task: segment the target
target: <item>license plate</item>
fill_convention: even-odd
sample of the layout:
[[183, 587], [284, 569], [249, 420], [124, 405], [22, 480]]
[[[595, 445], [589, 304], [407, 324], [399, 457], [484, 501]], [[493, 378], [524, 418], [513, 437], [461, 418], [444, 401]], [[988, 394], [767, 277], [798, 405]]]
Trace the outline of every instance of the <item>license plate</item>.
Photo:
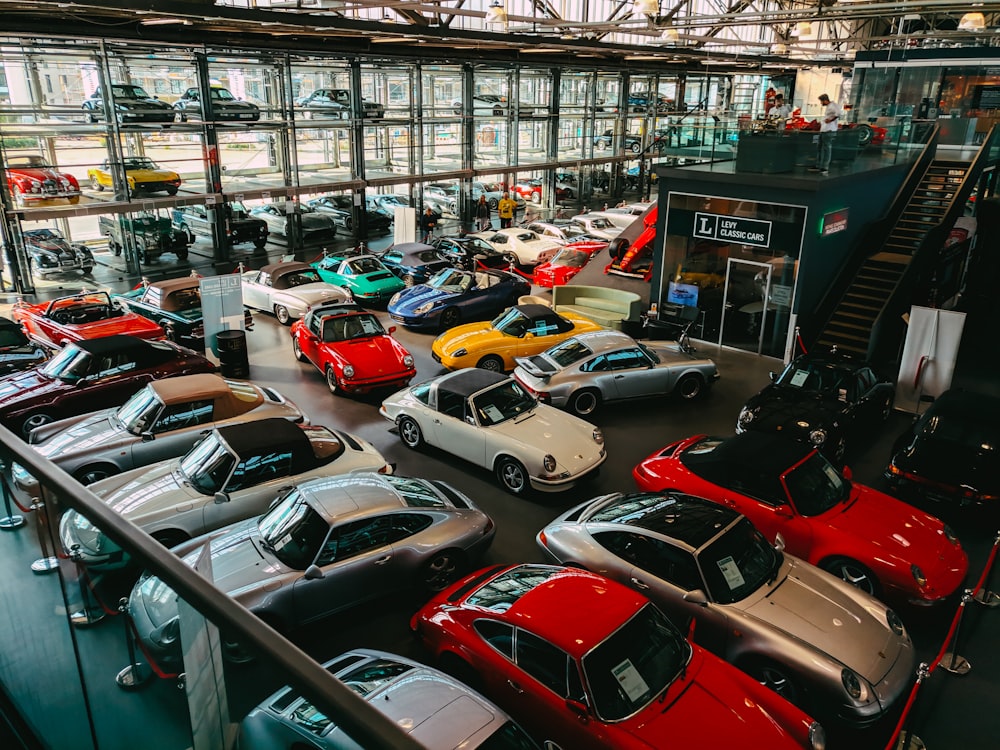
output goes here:
[[249, 113], [244, 113], [239, 115], [239, 118], [244, 119], [249, 119], [253, 116]]
[[404, 322], [404, 318], [400, 316], [396, 315], [390, 315], [391, 319], [397, 322], [403, 323]]
[[61, 267], [62, 266], [75, 266], [76, 262], [72, 260], [65, 260], [60, 262]]

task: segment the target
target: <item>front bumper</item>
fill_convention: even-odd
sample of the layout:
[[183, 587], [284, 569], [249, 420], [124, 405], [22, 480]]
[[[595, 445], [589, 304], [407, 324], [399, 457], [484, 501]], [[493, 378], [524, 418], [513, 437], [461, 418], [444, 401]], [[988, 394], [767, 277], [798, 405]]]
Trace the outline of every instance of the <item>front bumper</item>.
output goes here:
[[598, 460], [583, 470], [575, 474], [568, 474], [555, 479], [545, 479], [531, 475], [530, 480], [533, 489], [543, 492], [558, 492], [572, 488], [577, 484], [590, 478], [597, 473], [600, 467], [607, 459], [607, 448], [602, 445]]
[[410, 382], [417, 372], [414, 368], [403, 372], [381, 377], [362, 380], [348, 380], [344, 379], [339, 382], [339, 386], [346, 392], [354, 394], [364, 394], [376, 390], [390, 388], [400, 389], [408, 386]]
[[395, 322], [414, 329], [433, 328], [440, 327], [439, 313], [435, 312], [426, 316], [406, 316], [393, 313], [390, 313], [390, 318]]

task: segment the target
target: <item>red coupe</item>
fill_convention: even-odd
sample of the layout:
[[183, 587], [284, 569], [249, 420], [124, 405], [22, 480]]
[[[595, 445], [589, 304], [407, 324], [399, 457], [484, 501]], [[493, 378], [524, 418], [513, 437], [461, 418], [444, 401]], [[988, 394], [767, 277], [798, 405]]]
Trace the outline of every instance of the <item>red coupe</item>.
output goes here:
[[8, 187], [12, 200], [16, 206], [23, 207], [30, 202], [58, 199], [67, 199], [72, 205], [79, 202], [81, 193], [77, 178], [50, 165], [39, 155], [10, 156], [5, 167]]
[[968, 569], [968, 557], [951, 530], [937, 518], [864, 485], [851, 482], [849, 469], [840, 472], [815, 449], [790, 439], [763, 433], [745, 433], [729, 438], [694, 436], [670, 445], [638, 464], [632, 473], [639, 488], [649, 491], [674, 490], [706, 498], [744, 514], [770, 541], [782, 534], [786, 551], [836, 575], [875, 596], [925, 606], [941, 603], [962, 585]]
[[[521, 180], [512, 186], [512, 192], [525, 200], [534, 203], [541, 203], [542, 198], [543, 184], [541, 180], [535, 179]], [[561, 202], [572, 199], [575, 194], [573, 188], [563, 185], [556, 184], [556, 201]]]
[[468, 576], [436, 596], [411, 619], [411, 627], [446, 670], [483, 691], [537, 737], [576, 750], [688, 747], [704, 750], [740, 747], [822, 749], [825, 740], [822, 728], [793, 705], [743, 673], [687, 640], [646, 597], [620, 584], [583, 570], [543, 565], [494, 566]]
[[76, 295], [58, 298], [49, 302], [30, 304], [18, 299], [12, 309], [12, 318], [21, 324], [28, 335], [38, 340], [60, 346], [70, 342], [123, 334], [143, 339], [163, 339], [166, 335], [165, 330], [153, 321], [127, 310], [111, 300], [107, 292], [88, 292]]
[[[561, 249], [551, 259], [536, 266], [533, 272], [532, 283], [537, 286], [549, 288], [566, 284], [582, 270], [592, 256], [588, 249], [581, 249], [571, 244]], [[602, 245], [607, 246], [606, 242]]]
[[376, 316], [351, 303], [316, 306], [291, 326], [292, 347], [297, 360], [310, 362], [325, 374], [328, 386], [332, 393], [360, 394], [383, 388], [398, 389], [407, 386], [416, 373], [414, 359], [406, 349], [391, 336], [395, 328], [384, 329]]

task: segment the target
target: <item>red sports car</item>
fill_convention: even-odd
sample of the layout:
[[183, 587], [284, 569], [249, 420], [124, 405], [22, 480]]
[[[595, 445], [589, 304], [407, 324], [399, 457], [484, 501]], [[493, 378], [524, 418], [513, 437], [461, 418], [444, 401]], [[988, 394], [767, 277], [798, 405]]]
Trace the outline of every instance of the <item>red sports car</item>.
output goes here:
[[0, 422], [9, 429], [27, 436], [34, 427], [82, 413], [119, 406], [151, 380], [189, 374], [214, 372], [218, 369], [211, 361], [192, 351], [167, 341], [150, 341], [129, 336], [119, 335], [70, 343], [41, 367], [0, 377]]
[[745, 515], [770, 541], [782, 534], [787, 552], [833, 573], [873, 595], [925, 607], [940, 603], [962, 585], [968, 568], [968, 557], [952, 531], [937, 518], [871, 488], [850, 481], [850, 470], [838, 471], [816, 449], [793, 440], [765, 433], [745, 433], [729, 438], [694, 436], [670, 445], [638, 464], [632, 473], [638, 486], [646, 491], [677, 490], [721, 503]]
[[549, 260], [536, 266], [533, 273], [532, 283], [537, 286], [550, 288], [566, 284], [582, 270], [592, 256], [588, 250], [578, 248], [574, 244], [561, 249]]
[[72, 204], [79, 203], [81, 192], [77, 179], [68, 173], [62, 172], [47, 163], [44, 157], [37, 155], [10, 156], [6, 165], [6, 173], [8, 188], [15, 206], [22, 207], [31, 202], [55, 199], [66, 199]]
[[60, 346], [70, 342], [122, 334], [144, 339], [163, 339], [166, 335], [164, 329], [153, 321], [127, 310], [111, 300], [107, 292], [89, 292], [30, 305], [22, 300], [17, 301], [12, 308], [12, 316], [32, 338]]
[[[838, 126], [838, 130], [849, 129], [857, 129], [859, 133], [858, 146], [865, 147], [869, 145], [880, 146], [891, 140], [888, 129], [879, 126], [866, 123], [842, 123]], [[811, 131], [819, 131], [820, 123], [818, 119], [810, 121], [801, 116], [800, 110], [796, 109], [785, 125], [785, 129]]]
[[574, 750], [677, 748], [823, 748], [823, 729], [793, 705], [737, 669], [686, 640], [662, 612], [645, 597], [616, 582], [582, 570], [543, 565], [495, 566], [467, 576], [435, 597], [412, 618], [411, 627], [445, 669], [482, 690], [537, 737]]
[[[523, 180], [513, 185], [512, 190], [515, 194], [526, 200], [537, 204], [541, 202], [542, 198], [543, 184], [541, 180], [535, 179]], [[576, 193], [571, 187], [556, 184], [556, 201], [560, 202], [572, 199]]]
[[407, 386], [416, 373], [413, 356], [391, 336], [395, 328], [384, 329], [376, 316], [351, 303], [316, 306], [291, 326], [293, 352], [299, 361], [309, 361], [325, 374], [328, 386], [332, 393], [366, 393], [380, 388], [399, 389]]

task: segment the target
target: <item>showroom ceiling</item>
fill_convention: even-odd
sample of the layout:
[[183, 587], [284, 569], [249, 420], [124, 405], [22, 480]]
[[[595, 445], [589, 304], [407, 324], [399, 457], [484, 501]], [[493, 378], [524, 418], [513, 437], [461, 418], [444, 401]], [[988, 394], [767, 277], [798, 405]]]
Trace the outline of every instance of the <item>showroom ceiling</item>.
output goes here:
[[0, 0], [7, 30], [20, 35], [78, 35], [171, 42], [289, 47], [329, 51], [332, 43], [338, 51], [408, 56], [441, 61], [466, 58], [558, 64], [656, 62], [680, 66], [707, 64], [744, 68], [849, 61], [858, 50], [994, 46], [1000, 44], [1000, 0], [972, 4], [950, 0], [909, 0], [895, 3], [866, 0], [757, 0], [504, 0], [446, 0], [439, 2], [412, 0], [155, 0], [151, 2], [98, 0]]

